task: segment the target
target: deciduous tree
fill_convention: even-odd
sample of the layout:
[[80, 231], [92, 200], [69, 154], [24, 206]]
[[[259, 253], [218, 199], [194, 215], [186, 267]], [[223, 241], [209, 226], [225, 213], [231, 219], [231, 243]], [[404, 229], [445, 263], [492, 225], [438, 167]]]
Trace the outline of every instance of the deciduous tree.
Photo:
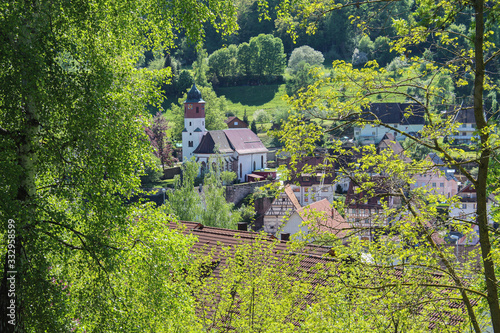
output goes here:
[[[156, 83], [167, 80], [168, 70], [148, 71], [134, 68], [144, 48], [156, 50], [173, 46], [176, 31], [183, 30], [191, 40], [198, 41], [204, 37], [204, 24], [208, 22], [227, 34], [237, 28], [234, 3], [212, 0], [205, 2], [177, 0], [160, 3], [140, 1], [96, 1], [90, 2], [64, 1], [38, 2], [3, 1], [0, 5], [0, 69], [0, 163], [1, 167], [0, 190], [0, 253], [2, 257], [2, 273], [0, 289], [0, 332], [37, 331], [70, 331], [75, 321], [81, 322], [79, 330], [116, 331], [119, 322], [128, 323], [122, 327], [137, 327], [132, 324], [133, 319], [126, 316], [136, 299], [125, 292], [135, 290], [115, 280], [120, 256], [147, 234], [132, 239], [127, 237], [130, 212], [124, 203], [139, 184], [139, 176], [149, 153], [142, 115], [148, 103], [158, 104], [161, 95]], [[60, 280], [66, 285], [77, 284], [82, 277], [88, 283], [68, 302]], [[16, 294], [9, 296], [7, 280], [12, 274], [7, 271], [16, 271]], [[10, 325], [6, 313], [11, 300], [15, 301], [15, 325]], [[159, 317], [142, 317], [140, 326], [150, 330]], [[15, 245], [15, 264], [9, 268], [7, 242]], [[15, 221], [15, 238], [7, 239], [8, 219]], [[152, 259], [147, 247], [140, 246], [144, 260]], [[156, 313], [167, 320], [168, 314], [159, 306]], [[156, 303], [149, 298], [148, 307]], [[148, 281], [156, 274], [151, 271]]]
[[[488, 186], [490, 160], [498, 155], [497, 124], [487, 115], [490, 110], [484, 110], [484, 99], [489, 90], [495, 89], [496, 74], [487, 72], [488, 67], [493, 65], [500, 53], [498, 46], [491, 39], [494, 24], [500, 16], [496, 3], [480, 0], [469, 3], [446, 1], [416, 2], [415, 19], [395, 19], [392, 24], [397, 33], [391, 49], [408, 64], [400, 77], [391, 78], [384, 69], [371, 62], [359, 70], [343, 62], [334, 62], [334, 77], [318, 76], [316, 82], [293, 103], [297, 110], [309, 113], [310, 117], [341, 121], [348, 125], [356, 124], [362, 126], [369, 124], [380, 125], [438, 154], [449, 168], [455, 166], [474, 187], [477, 193], [477, 206], [475, 218], [468, 220], [449, 218], [445, 227], [434, 222], [443, 218], [436, 206], [443, 203], [452, 207], [457, 204], [458, 198], [446, 198], [424, 188], [409, 189], [403, 185], [414, 182], [411, 176], [417, 170], [427, 170], [430, 166], [424, 161], [404, 162], [394, 157], [374, 155], [374, 148], [360, 148], [357, 152], [364, 156], [342, 170], [351, 175], [359, 191], [366, 191], [371, 196], [378, 196], [372, 174], [379, 174], [389, 181], [384, 195], [400, 199], [399, 207], [384, 206], [384, 211], [375, 218], [381, 222], [389, 217], [393, 219], [391, 231], [398, 235], [400, 252], [388, 238], [383, 242], [367, 243], [372, 260], [366, 262], [367, 266], [380, 266], [382, 261], [400, 258], [389, 265], [396, 266], [409, 263], [405, 268], [409, 279], [416, 267], [424, 272], [439, 272], [450, 278], [443, 286], [434, 286], [436, 293], [443, 293], [451, 288], [465, 310], [461, 316], [477, 333], [489, 325], [496, 332], [500, 332], [500, 311], [497, 273], [499, 262], [496, 248], [497, 236], [488, 212]], [[425, 111], [426, 126], [416, 135], [367, 117], [371, 98], [380, 94], [384, 98], [399, 96], [416, 103]], [[458, 230], [468, 237], [472, 237], [478, 228], [481, 266], [476, 268], [473, 256], [466, 258], [464, 265], [458, 265], [454, 255], [438, 244], [437, 240], [448, 228]], [[448, 114], [439, 112], [443, 105], [454, 114], [468, 105], [474, 110], [477, 140], [471, 142], [470, 147], [476, 154], [469, 159], [461, 149], [443, 141], [443, 137], [457, 132], [459, 124]], [[322, 134], [322, 127], [302, 122], [301, 117], [287, 123], [284, 135], [287, 147], [296, 157], [312, 152], [316, 138]], [[320, 13], [355, 5], [350, 2], [342, 2], [331, 5], [313, 0], [300, 7], [283, 7], [282, 17], [289, 17], [292, 24], [294, 9], [309, 18], [311, 13]], [[471, 94], [461, 105], [453, 103], [453, 97], [438, 85], [441, 75], [452, 75], [456, 86], [467, 86]], [[439, 64], [411, 54], [416, 47], [430, 46], [441, 50]], [[458, 19], [470, 29], [471, 35], [461, 34], [453, 24]], [[477, 178], [463, 164], [469, 162], [478, 168]], [[340, 149], [340, 142], [334, 153], [338, 157], [352, 154]], [[361, 27], [367, 27], [365, 20], [351, 17]], [[375, 288], [385, 289], [389, 284], [382, 279]], [[338, 250], [348, 252], [356, 248], [351, 245]], [[315, 19], [304, 23], [314, 30]], [[466, 48], [460, 41], [462, 37], [468, 40]], [[405, 113], [411, 117], [414, 111], [407, 109]], [[365, 252], [361, 247], [350, 253]], [[414, 286], [422, 286], [421, 282], [413, 281]], [[487, 309], [486, 317], [482, 309]]]

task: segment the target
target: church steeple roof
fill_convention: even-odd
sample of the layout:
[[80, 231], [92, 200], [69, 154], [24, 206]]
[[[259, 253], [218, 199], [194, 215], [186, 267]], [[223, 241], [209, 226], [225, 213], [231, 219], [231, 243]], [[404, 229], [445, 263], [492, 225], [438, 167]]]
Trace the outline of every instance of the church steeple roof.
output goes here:
[[201, 94], [201, 93], [198, 89], [194, 83], [192, 87], [190, 90], [187, 95], [187, 99], [186, 99], [185, 103], [202, 103], [206, 102], [202, 99]]

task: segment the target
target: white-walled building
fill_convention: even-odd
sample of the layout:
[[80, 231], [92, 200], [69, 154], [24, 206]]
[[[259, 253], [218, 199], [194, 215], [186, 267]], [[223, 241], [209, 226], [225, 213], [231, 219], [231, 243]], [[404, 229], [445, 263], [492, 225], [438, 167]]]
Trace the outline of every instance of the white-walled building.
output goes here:
[[184, 116], [185, 127], [182, 133], [183, 151], [183, 162], [187, 161], [194, 157], [196, 161], [200, 163], [202, 168], [208, 167], [210, 163], [217, 163], [216, 158], [222, 158], [224, 165], [224, 170], [236, 172], [238, 181], [243, 182], [247, 181], [247, 176], [255, 170], [266, 168], [267, 164], [267, 149], [262, 143], [257, 135], [247, 128], [237, 128], [221, 130], [206, 131], [205, 126], [205, 102], [202, 98], [200, 91], [193, 85], [187, 96], [184, 106], [185, 111]]
[[[351, 228], [349, 224], [344, 219], [333, 207], [327, 199], [324, 199], [293, 211], [288, 220], [284, 222], [282, 227], [278, 231], [279, 235], [284, 234], [295, 235], [301, 233], [295, 237], [302, 238], [313, 232], [314, 235], [325, 234], [333, 234], [342, 239]], [[315, 239], [311, 239], [308, 241], [312, 241]]]
[[[365, 110], [360, 117], [368, 121], [379, 120], [383, 123], [391, 126], [399, 130], [409, 133], [416, 133], [423, 129], [425, 123], [424, 110], [416, 104], [412, 103], [371, 103], [369, 109]], [[356, 126], [354, 129], [354, 138], [362, 144], [378, 144], [388, 131], [387, 127], [380, 125], [373, 125], [367, 124], [361, 127]], [[397, 140], [404, 140], [405, 137], [399, 136], [394, 131], [394, 138]]]

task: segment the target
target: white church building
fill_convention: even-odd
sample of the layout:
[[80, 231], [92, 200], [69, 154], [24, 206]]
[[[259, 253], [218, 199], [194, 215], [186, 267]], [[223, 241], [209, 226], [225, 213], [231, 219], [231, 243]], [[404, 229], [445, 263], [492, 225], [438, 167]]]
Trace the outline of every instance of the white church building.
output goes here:
[[186, 101], [184, 103], [184, 121], [185, 127], [182, 133], [182, 150], [183, 162], [190, 160], [194, 157], [196, 161], [200, 163], [202, 168], [206, 167], [211, 163], [215, 162], [216, 156], [222, 157], [225, 170], [232, 171], [237, 174], [237, 179], [241, 182], [249, 181], [247, 176], [255, 170], [264, 169], [267, 164], [267, 149], [263, 144], [257, 135], [247, 128], [237, 128], [211, 131], [207, 131], [205, 127], [205, 101], [202, 99], [201, 94], [194, 84], [188, 93]]

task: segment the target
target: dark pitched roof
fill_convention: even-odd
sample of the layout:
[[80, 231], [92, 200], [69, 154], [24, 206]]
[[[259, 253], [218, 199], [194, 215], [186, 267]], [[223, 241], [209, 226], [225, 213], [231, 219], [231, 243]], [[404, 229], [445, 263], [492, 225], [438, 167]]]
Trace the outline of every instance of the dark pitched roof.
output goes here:
[[232, 116], [230, 117], [229, 117], [225, 120], [224, 121], [226, 124], [232, 121], [236, 118], [237, 118], [236, 116]]
[[202, 99], [201, 94], [201, 93], [197, 88], [195, 84], [194, 83], [190, 91], [188, 92], [186, 101], [184, 102], [187, 103], [203, 103], [206, 102]]
[[371, 103], [369, 110], [365, 110], [365, 112], [370, 112], [370, 114], [363, 114], [362, 117], [367, 120], [372, 120], [379, 119], [381, 122], [391, 124], [401, 124], [406, 125], [425, 124], [425, 119], [424, 117], [425, 113], [423, 108], [417, 104], [413, 103]]
[[218, 147], [218, 152], [223, 153], [230, 153], [234, 151], [226, 136], [222, 130], [216, 130], [214, 131], [210, 131], [205, 134], [197, 148], [195, 149], [194, 153], [205, 154], [212, 154], [216, 153], [215, 148]]
[[459, 109], [455, 117], [455, 121], [462, 123], [471, 123], [475, 124], [475, 120], [474, 111], [473, 107], [465, 107]]
[[457, 181], [456, 177], [454, 175], [455, 170], [447, 167], [444, 163], [442, 159], [435, 153], [429, 153], [428, 156], [432, 163], [436, 165], [444, 174], [447, 180], [453, 180]]
[[269, 150], [264, 146], [259, 137], [248, 128], [236, 128], [234, 129], [227, 129], [223, 130], [226, 136], [234, 150], [238, 152], [238, 154], [265, 153]]

